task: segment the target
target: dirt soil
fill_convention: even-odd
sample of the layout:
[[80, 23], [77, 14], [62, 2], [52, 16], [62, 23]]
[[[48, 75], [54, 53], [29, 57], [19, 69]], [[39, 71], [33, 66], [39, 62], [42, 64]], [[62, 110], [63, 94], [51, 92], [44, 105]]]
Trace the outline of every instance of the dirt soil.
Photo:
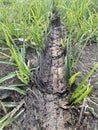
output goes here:
[[[98, 85], [94, 84], [98, 81], [98, 69], [97, 69], [90, 79], [89, 80], [89, 81], [93, 87], [93, 89], [90, 95], [82, 103], [75, 107], [70, 108], [66, 110], [62, 106], [62, 108], [65, 112], [67, 115], [67, 117], [64, 124], [68, 126], [68, 130], [97, 130], [98, 128]], [[38, 117], [40, 115], [37, 115], [37, 105], [39, 105], [39, 103], [43, 105], [43, 103], [41, 99], [40, 100], [37, 94], [36, 96], [36, 93], [40, 95], [40, 97], [42, 96], [41, 92], [37, 89], [36, 84], [32, 83], [32, 87], [29, 88], [32, 90], [28, 90], [28, 92], [27, 96], [23, 97], [26, 104], [25, 105], [25, 112], [18, 120], [16, 126], [16, 123], [14, 124], [10, 127], [5, 128], [4, 130], [30, 130], [29, 126], [31, 125], [32, 126], [37, 125], [37, 121], [33, 120], [33, 119]], [[78, 77], [76, 81], [76, 84], [78, 84], [89, 71], [96, 62], [98, 62], [98, 46], [95, 44], [91, 44], [87, 46], [86, 46], [83, 52], [82, 56], [77, 65], [76, 70], [81, 72], [83, 73], [79, 76]], [[0, 100], [3, 101], [8, 101], [8, 97], [10, 99], [12, 99], [12, 101], [20, 101], [21, 99], [18, 94], [15, 94], [15, 92], [1, 91], [0, 94]], [[28, 48], [26, 58], [27, 64], [29, 60], [30, 66], [31, 68], [35, 66], [36, 68], [37, 58], [37, 57], [34, 49]], [[11, 66], [5, 65], [0, 64], [0, 78], [1, 78], [5, 75], [15, 70], [15, 68]], [[4, 83], [6, 85], [15, 83], [19, 83], [19, 81], [15, 79], [13, 79], [8, 82], [8, 81]], [[3, 109], [1, 107], [0, 110], [0, 115], [1, 117], [4, 113]], [[27, 119], [25, 118], [29, 119], [28, 122], [28, 127], [26, 126], [24, 121]], [[30, 129], [32, 130], [36, 130], [34, 127]], [[66, 92], [65, 95], [66, 98], [68, 96]], [[29, 111], [28, 115], [27, 116], [26, 112]], [[32, 62], [33, 58], [35, 60]], [[36, 115], [37, 117], [32, 117]], [[43, 129], [38, 129], [41, 130], [45, 130]], [[23, 127], [22, 127], [20, 126], [24, 125]], [[26, 129], [24, 128], [28, 128], [29, 129]], [[49, 105], [48, 107], [50, 107]], [[35, 115], [34, 113], [35, 111]], [[23, 121], [23, 125], [22, 123]], [[34, 124], [32, 125], [30, 124]], [[31, 64], [32, 63], [34, 64]]]

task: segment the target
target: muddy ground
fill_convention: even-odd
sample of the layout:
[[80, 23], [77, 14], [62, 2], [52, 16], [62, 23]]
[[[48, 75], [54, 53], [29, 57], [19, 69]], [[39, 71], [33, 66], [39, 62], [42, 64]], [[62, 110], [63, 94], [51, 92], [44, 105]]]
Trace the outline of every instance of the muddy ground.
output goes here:
[[[76, 130], [97, 130], [98, 128], [98, 85], [94, 83], [98, 82], [98, 69], [97, 69], [94, 74], [93, 74], [89, 80], [89, 81], [93, 87], [93, 89], [90, 95], [82, 103], [77, 106], [71, 108], [67, 110], [65, 110], [67, 113], [68, 117], [65, 122], [66, 122], [66, 125], [68, 125], [69, 130], [75, 130], [76, 127]], [[76, 69], [76, 71], [79, 71], [83, 73], [79, 76], [78, 77], [76, 81], [76, 84], [78, 84], [89, 71], [96, 62], [98, 62], [98, 46], [95, 44], [91, 44], [87, 46], [86, 46], [79, 61], [78, 62]], [[29, 113], [28, 118], [32, 113], [33, 111], [34, 113], [34, 107], [37, 107], [36, 103], [35, 105], [37, 95], [34, 95], [34, 89], [36, 85], [32, 83], [30, 87], [31, 90], [29, 90], [27, 96], [21, 96], [15, 92], [11, 91], [0, 91], [0, 100], [3, 101], [21, 101], [23, 98], [26, 103], [25, 112], [29, 109]], [[27, 48], [26, 60], [27, 64], [28, 62], [31, 63], [33, 62], [33, 64], [30, 64], [30, 68], [38, 66], [37, 65], [37, 61], [35, 49]], [[7, 74], [17, 69], [11, 66], [0, 64], [0, 78], [1, 78]], [[24, 117], [26, 120], [26, 114], [24, 113], [18, 120], [17, 124], [11, 126], [13, 127], [7, 127], [3, 130], [22, 130], [21, 127], [23, 120], [24, 122]], [[17, 83], [19, 83], [19, 80], [15, 78], [6, 82], [4, 82], [5, 85]], [[5, 112], [4, 113], [3, 108], [0, 108], [0, 116], [3, 116]], [[88, 108], [87, 106], [94, 109], [94, 112], [91, 112]], [[33, 122], [32, 118], [31, 120], [30, 118], [31, 123], [35, 124], [36, 126], [36, 122]], [[28, 120], [28, 126], [30, 122]], [[10, 111], [8, 108], [7, 112]], [[81, 108], [81, 105], [85, 105], [83, 106]], [[25, 130], [25, 126], [24, 125], [24, 130]], [[34, 62], [32, 61], [34, 58]], [[66, 93], [65, 96], [67, 95]], [[34, 129], [33, 127], [32, 130]]]

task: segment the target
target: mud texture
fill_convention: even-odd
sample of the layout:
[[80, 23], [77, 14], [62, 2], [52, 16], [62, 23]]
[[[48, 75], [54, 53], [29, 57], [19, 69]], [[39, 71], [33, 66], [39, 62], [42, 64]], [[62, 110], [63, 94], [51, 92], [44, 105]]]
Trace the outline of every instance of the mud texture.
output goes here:
[[[66, 111], [63, 111], [59, 106], [59, 101], [62, 100], [60, 96], [61, 95], [66, 91], [65, 71], [65, 66], [64, 62], [65, 54], [64, 50], [65, 51], [62, 47], [61, 42], [60, 44], [60, 39], [63, 38], [63, 28], [60, 24], [59, 18], [52, 20], [51, 28], [50, 33], [50, 34], [47, 38], [46, 42], [45, 43], [46, 47], [44, 51], [43, 49], [41, 53], [40, 64], [40, 69], [38, 74], [36, 75], [39, 75], [37, 81], [43, 85], [40, 84], [40, 89], [43, 93], [44, 91], [44, 101], [45, 103], [43, 108], [42, 109], [41, 116], [41, 120], [43, 129], [50, 130], [59, 130], [61, 129], [66, 130], [65, 124], [65, 120], [67, 115], [66, 116]], [[46, 116], [43, 116], [44, 115]]]

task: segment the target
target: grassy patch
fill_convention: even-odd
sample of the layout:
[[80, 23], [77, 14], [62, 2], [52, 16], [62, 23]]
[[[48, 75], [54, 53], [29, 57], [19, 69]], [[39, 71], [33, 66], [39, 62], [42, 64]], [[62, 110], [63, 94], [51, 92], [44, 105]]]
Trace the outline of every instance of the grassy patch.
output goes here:
[[[70, 85], [72, 84], [78, 74], [78, 73], [72, 77], [70, 75], [71, 70], [75, 67], [86, 44], [88, 42], [98, 42], [98, 5], [98, 1], [96, 0], [54, 0], [56, 1], [50, 0], [0, 0], [0, 45], [4, 45], [7, 47], [6, 48], [1, 47], [0, 49], [4, 50], [5, 49], [10, 53], [8, 54], [7, 54], [1, 51], [0, 54], [0, 63], [9, 65], [17, 67], [16, 71], [11, 73], [0, 79], [0, 83], [2, 83], [6, 80], [10, 79], [16, 76], [20, 79], [21, 83], [22, 84], [15, 84], [8, 86], [0, 86], [0, 91], [5, 90], [15, 91], [21, 94], [25, 95], [26, 91], [20, 88], [20, 87], [24, 85], [28, 86], [30, 82], [31, 78], [31, 71], [27, 64], [26, 63], [25, 59], [26, 47], [29, 46], [33, 47], [38, 52], [39, 48], [43, 49], [46, 47], [45, 46], [44, 42], [47, 37], [48, 33], [47, 31], [50, 23], [50, 20], [51, 14], [54, 8], [55, 8], [59, 15], [62, 23], [68, 31], [67, 37], [63, 42], [62, 38], [61, 41], [62, 47], [66, 49], [65, 65], [66, 69], [66, 77], [68, 81], [70, 77], [71, 77], [70, 81]], [[93, 68], [78, 86], [71, 96], [69, 102], [73, 102], [73, 104], [75, 104], [82, 100], [91, 90], [91, 86], [88, 84], [83, 87], [83, 86], [95, 69], [95, 65]], [[16, 115], [14, 115], [16, 111], [13, 110], [12, 112], [6, 114], [0, 121], [0, 129], [2, 129], [7, 125], [11, 124], [16, 118]], [[72, 46], [75, 45], [80, 48], [81, 43], [86, 43], [82, 47], [81, 51], [77, 57], [77, 58], [73, 56], [72, 51]], [[11, 103], [14, 107], [18, 106], [17, 104], [10, 102], [9, 103], [5, 102], [1, 102], [0, 105], [4, 107], [5, 108], [9, 106], [11, 107]], [[18, 47], [17, 43], [14, 41], [18, 41], [21, 42], [22, 46]], [[7, 62], [3, 60], [5, 59], [9, 59]], [[84, 95], [80, 93], [84, 92], [85, 92]], [[17, 110], [18, 112], [18, 107]]]
[[82, 39], [84, 43], [84, 38], [86, 42], [87, 38], [89, 42], [91, 40], [96, 41], [98, 38], [98, 24], [97, 26], [98, 20], [98, 5], [97, 7], [98, 1], [96, 0], [73, 0], [75, 1], [71, 0], [62, 0], [62, 2], [59, 0], [58, 1], [57, 8], [63, 24], [65, 24], [65, 25], [68, 29], [69, 33], [72, 35], [72, 39], [74, 43], [79, 42], [81, 42]]

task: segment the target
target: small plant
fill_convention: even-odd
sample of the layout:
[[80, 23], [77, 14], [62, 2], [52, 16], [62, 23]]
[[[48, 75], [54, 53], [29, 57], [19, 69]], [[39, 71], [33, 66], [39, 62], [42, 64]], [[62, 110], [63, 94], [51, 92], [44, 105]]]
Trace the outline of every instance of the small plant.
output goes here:
[[[28, 17], [29, 15], [28, 19], [31, 26], [30, 27], [30, 31], [32, 39], [31, 44], [38, 50], [40, 48], [45, 48], [44, 41], [46, 36], [45, 35], [47, 35], [47, 29], [49, 25], [49, 17], [52, 11], [52, 7], [51, 5], [52, 1], [50, 0], [44, 0], [39, 2], [39, 0], [37, 0], [33, 2], [32, 3], [29, 8], [28, 13]], [[43, 36], [44, 35], [44, 38]]]
[[[23, 104], [25, 102], [21, 102], [19, 106], [19, 103], [15, 102], [10, 102], [0, 101], [0, 108], [4, 108], [3, 109], [5, 113], [5, 117], [4, 115], [1, 119], [0, 117], [0, 130], [3, 130], [4, 127], [8, 125], [11, 125], [16, 119], [24, 110], [20, 110], [20, 108]], [[19, 94], [26, 95], [26, 91], [20, 88], [21, 87], [25, 85], [23, 84], [13, 84], [15, 85], [0, 86], [0, 91], [5, 90], [11, 91], [15, 91], [19, 93]], [[3, 83], [5, 81], [15, 77], [16, 75], [16, 73], [15, 72], [11, 72], [11, 73], [0, 79], [0, 83]], [[7, 113], [7, 109], [5, 108], [12, 108], [10, 109], [14, 108], [13, 109], [11, 112]]]
[[[24, 109], [22, 107], [25, 102], [23, 101], [19, 102], [21, 103], [15, 104], [14, 103], [14, 108], [16, 105], [16, 108], [15, 108], [10, 112], [5, 115], [5, 116], [0, 119], [0, 130], [2, 130], [7, 126], [12, 124], [24, 111]], [[7, 104], [7, 106], [8, 106], [8, 105]]]
[[[15, 85], [11, 85], [3, 86], [4, 85], [0, 86], [0, 91], [4, 90], [8, 90], [13, 91], [13, 90], [21, 94], [26, 95], [26, 91], [19, 88], [20, 87], [24, 86], [24, 84], [13, 84]], [[17, 72], [12, 72], [10, 73], [4, 77], [0, 79], [0, 84], [7, 80], [14, 78], [17, 74], [15, 73]]]
[[[96, 63], [93, 67], [84, 78], [72, 93], [69, 99], [69, 103], [71, 103], [73, 105], [77, 104], [81, 101], [91, 92], [92, 88], [93, 87], [89, 84], [86, 84], [86, 83], [91, 76], [94, 72], [98, 66], [98, 63]], [[77, 73], [71, 76], [70, 80], [69, 78], [69, 84], [71, 88], [73, 84], [74, 83], [76, 78], [80, 73], [80, 72]]]
[[12, 56], [7, 55], [7, 54], [2, 53], [4, 57], [6, 55], [6, 57], [10, 57], [10, 61], [12, 59], [15, 63], [14, 64], [12, 63], [14, 62], [10, 62], [11, 65], [11, 63], [14, 65], [18, 67], [18, 71], [16, 71], [16, 73], [18, 77], [21, 81], [23, 83], [27, 85], [29, 84], [31, 77], [31, 73], [29, 67], [26, 65], [25, 60], [25, 44], [23, 44], [23, 48], [19, 49], [16, 45], [7, 31], [8, 30], [6, 30], [3, 28], [4, 33], [6, 42], [6, 44], [11, 55]]

